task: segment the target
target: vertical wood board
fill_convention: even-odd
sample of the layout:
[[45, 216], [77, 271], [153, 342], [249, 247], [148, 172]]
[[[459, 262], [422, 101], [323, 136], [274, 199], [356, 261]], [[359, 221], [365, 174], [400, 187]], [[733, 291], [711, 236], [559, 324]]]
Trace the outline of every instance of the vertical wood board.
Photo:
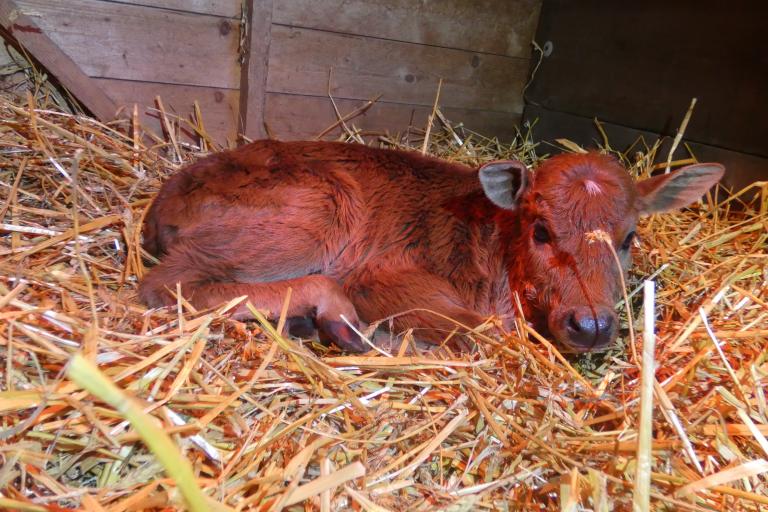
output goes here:
[[253, 139], [262, 138], [266, 135], [264, 127], [264, 111], [269, 53], [271, 39], [273, 0], [246, 0], [247, 23], [248, 31], [245, 44], [247, 49], [242, 67], [240, 81], [240, 101], [238, 125], [240, 132]]

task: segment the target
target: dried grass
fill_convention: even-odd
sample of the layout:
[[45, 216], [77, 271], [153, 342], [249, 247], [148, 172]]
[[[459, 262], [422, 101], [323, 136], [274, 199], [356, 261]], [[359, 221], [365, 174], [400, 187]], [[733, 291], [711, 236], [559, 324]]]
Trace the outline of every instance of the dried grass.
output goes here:
[[[60, 507], [94, 511], [168, 510], [176, 508], [234, 510], [630, 510], [634, 489], [640, 407], [640, 367], [630, 355], [625, 335], [611, 352], [566, 360], [551, 346], [513, 333], [501, 340], [478, 333], [473, 353], [411, 351], [407, 340], [391, 355], [344, 356], [332, 349], [285, 337], [266, 321], [243, 323], [226, 318], [232, 303], [213, 311], [197, 311], [181, 301], [175, 311], [147, 311], [136, 299], [136, 283], [144, 271], [139, 229], [149, 201], [165, 177], [204, 152], [169, 135], [181, 126], [198, 133], [208, 148], [214, 148], [199, 114], [194, 122], [171, 118], [160, 108], [165, 135], [149, 134], [130, 120], [105, 125], [84, 116], [65, 114], [31, 94], [24, 105], [0, 98], [0, 230], [0, 494], [0, 509], [57, 511]], [[764, 388], [768, 377], [768, 311], [766, 257], [768, 185], [763, 183], [730, 198], [722, 190], [702, 204], [677, 214], [652, 217], [641, 224], [636, 267], [629, 283], [632, 318], [642, 319], [638, 287], [647, 275], [656, 280], [655, 407], [650, 440], [650, 504], [656, 510], [758, 510], [768, 507], [768, 421]], [[414, 148], [468, 163], [512, 157], [533, 163], [542, 157], [527, 134], [506, 145], [449, 123], [435, 108], [436, 125], [428, 137], [420, 130], [376, 138], [383, 145]], [[619, 155], [639, 177], [650, 173], [657, 145]], [[343, 136], [360, 137], [351, 120], [345, 120]]]

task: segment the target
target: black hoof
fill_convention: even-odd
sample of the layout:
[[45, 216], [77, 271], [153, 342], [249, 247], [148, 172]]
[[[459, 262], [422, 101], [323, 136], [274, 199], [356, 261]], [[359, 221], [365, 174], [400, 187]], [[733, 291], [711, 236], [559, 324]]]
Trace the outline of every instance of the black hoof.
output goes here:
[[309, 317], [291, 317], [286, 320], [285, 331], [291, 336], [298, 338], [306, 339], [314, 337], [317, 330], [313, 319]]
[[352, 329], [345, 323], [341, 321], [326, 321], [320, 323], [319, 329], [319, 333], [321, 341], [331, 341], [344, 351], [356, 353], [360, 353], [367, 352], [370, 348], [368, 344]]

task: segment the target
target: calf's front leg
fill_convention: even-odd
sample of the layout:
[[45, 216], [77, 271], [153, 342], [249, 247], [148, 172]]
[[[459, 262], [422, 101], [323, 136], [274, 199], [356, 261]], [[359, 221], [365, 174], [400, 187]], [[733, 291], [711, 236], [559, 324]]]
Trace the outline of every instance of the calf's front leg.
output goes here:
[[439, 344], [454, 330], [464, 331], [460, 324], [472, 329], [484, 322], [483, 315], [467, 307], [451, 284], [438, 276], [419, 269], [376, 270], [366, 269], [357, 273], [345, 282], [345, 290], [361, 317], [368, 322], [394, 316], [394, 325], [398, 332], [412, 327], [416, 336], [431, 343]]

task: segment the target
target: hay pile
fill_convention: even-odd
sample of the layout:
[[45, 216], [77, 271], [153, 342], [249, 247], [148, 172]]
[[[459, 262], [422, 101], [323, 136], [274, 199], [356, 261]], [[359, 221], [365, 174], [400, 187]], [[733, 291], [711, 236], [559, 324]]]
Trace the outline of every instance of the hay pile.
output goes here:
[[[139, 229], [148, 204], [164, 178], [201, 152], [168, 136], [179, 121], [166, 117], [167, 136], [148, 134], [130, 120], [104, 125], [86, 117], [64, 114], [30, 97], [25, 105], [3, 97], [0, 103], [0, 256], [0, 509], [39, 511], [69, 508], [92, 511], [177, 510], [484, 510], [629, 510], [632, 502], [638, 444], [640, 369], [625, 339], [610, 353], [565, 360], [552, 347], [512, 333], [503, 341], [478, 334], [475, 353], [393, 351], [350, 357], [320, 345], [284, 338], [266, 322], [241, 323], [226, 318], [226, 306], [214, 311], [148, 311], [136, 301], [136, 284], [143, 272]], [[636, 290], [642, 276], [654, 275], [657, 285], [656, 408], [652, 427], [651, 506], [657, 510], [757, 510], [768, 507], [768, 421], [764, 388], [768, 378], [768, 307], [765, 245], [768, 216], [768, 189], [765, 184], [731, 199], [722, 195], [683, 213], [653, 217], [640, 226], [641, 245], [629, 291]], [[429, 150], [445, 157], [473, 162], [512, 155], [532, 163], [537, 149], [527, 136], [505, 146], [441, 122], [442, 128], [429, 136]], [[637, 174], [649, 173], [655, 146], [627, 161]], [[634, 320], [642, 319], [640, 292], [630, 298]], [[421, 148], [423, 134], [411, 132], [409, 142]], [[384, 144], [402, 145], [405, 138], [383, 137]], [[186, 126], [205, 135], [201, 124]], [[166, 444], [158, 426], [174, 441]]]

